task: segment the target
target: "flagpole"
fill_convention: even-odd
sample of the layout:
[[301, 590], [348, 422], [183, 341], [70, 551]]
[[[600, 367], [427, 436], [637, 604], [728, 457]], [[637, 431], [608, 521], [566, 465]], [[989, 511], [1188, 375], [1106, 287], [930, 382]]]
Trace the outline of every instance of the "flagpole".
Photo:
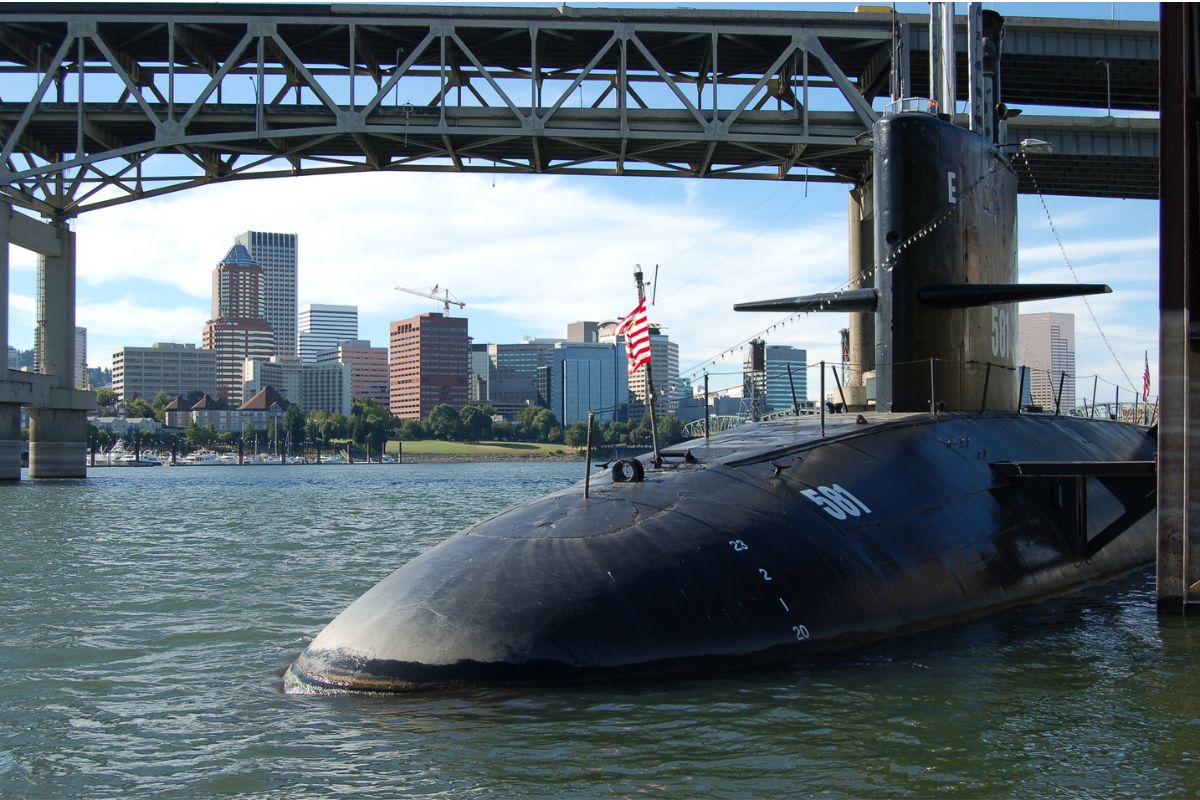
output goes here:
[[[662, 466], [657, 441], [656, 420], [654, 406], [655, 395], [652, 380], [650, 363], [646, 363], [641, 367], [645, 370], [646, 388], [646, 399], [650, 417], [653, 455], [651, 464], [656, 467]], [[638, 292], [638, 299], [639, 305], [645, 299], [644, 292], [643, 274], [639, 264], [635, 268], [634, 276]]]

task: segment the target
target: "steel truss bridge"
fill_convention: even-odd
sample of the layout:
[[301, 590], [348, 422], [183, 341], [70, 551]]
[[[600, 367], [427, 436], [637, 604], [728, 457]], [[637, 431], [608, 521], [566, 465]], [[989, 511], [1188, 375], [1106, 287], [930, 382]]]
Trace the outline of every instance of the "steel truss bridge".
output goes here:
[[[861, 182], [870, 159], [870, 126], [890, 97], [928, 94], [928, 34], [926, 17], [883, 13], [467, 7], [345, 5], [6, 3], [0, 14], [0, 199], [52, 219], [213, 182], [279, 176], [364, 171], [499, 172]], [[1054, 144], [1054, 154], [1029, 155], [1021, 190], [1061, 194], [1150, 198], [1157, 196], [1158, 119], [1111, 114], [1111, 110], [1156, 111], [1158, 102], [1158, 31], [1154, 23], [1009, 18], [1003, 52], [1002, 93], [1011, 109], [1039, 106], [1009, 120], [1010, 141], [1039, 138]], [[965, 24], [960, 17], [959, 98], [966, 98]]]

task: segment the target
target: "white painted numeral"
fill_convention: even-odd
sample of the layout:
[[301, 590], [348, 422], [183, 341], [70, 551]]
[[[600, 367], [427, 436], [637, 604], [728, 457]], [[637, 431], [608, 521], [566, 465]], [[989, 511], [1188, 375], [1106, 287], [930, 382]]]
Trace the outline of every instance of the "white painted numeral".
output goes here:
[[849, 491], [837, 484], [830, 486], [819, 486], [815, 489], [802, 490], [802, 493], [832, 517], [838, 520], [844, 520], [850, 517], [858, 517], [865, 513], [871, 513], [871, 509]]
[[758, 570], [764, 580], [769, 582], [773, 580], [765, 569], [761, 568]]
[[750, 547], [740, 539], [736, 539], [734, 540], [730, 540], [729, 543], [735, 552], [740, 552], [747, 551]]
[[992, 356], [999, 358], [1009, 358], [1009, 351], [1011, 320], [1011, 309], [991, 306], [991, 338]]
[[805, 640], [810, 638], [810, 633], [806, 626], [802, 625], [797, 625], [792, 627], [792, 628], [797, 640]]

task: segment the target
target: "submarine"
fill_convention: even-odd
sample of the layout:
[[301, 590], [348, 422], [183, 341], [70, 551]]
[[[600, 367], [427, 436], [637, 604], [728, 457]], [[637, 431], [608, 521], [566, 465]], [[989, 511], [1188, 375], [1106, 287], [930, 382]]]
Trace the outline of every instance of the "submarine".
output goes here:
[[[1112, 579], [1154, 561], [1156, 429], [1118, 421], [1024, 412], [1019, 403], [1024, 374], [1017, 368], [1016, 302], [1106, 291], [1104, 286], [1017, 284], [1016, 175], [1003, 143], [1003, 115], [997, 90], [980, 126], [961, 127], [931, 104], [891, 108], [874, 124], [871, 171], [862, 184], [874, 245], [870, 274], [844, 292], [741, 303], [741, 311], [833, 311], [874, 332], [860, 355], [874, 374], [874, 406], [821, 416], [796, 416], [758, 422], [615, 465], [582, 483], [497, 514], [447, 539], [393, 572], [334, 618], [285, 671], [284, 690], [295, 693], [399, 693], [459, 686], [548, 685], [727, 672], [973, 619]], [[1002, 18], [985, 11], [984, 38], [991, 37], [989, 78], [997, 87]]]

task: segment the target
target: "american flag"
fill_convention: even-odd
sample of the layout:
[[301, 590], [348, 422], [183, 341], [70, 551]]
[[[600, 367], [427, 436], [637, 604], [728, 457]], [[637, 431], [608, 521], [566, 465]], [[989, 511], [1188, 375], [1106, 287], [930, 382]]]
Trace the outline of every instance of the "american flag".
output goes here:
[[1143, 401], [1148, 401], [1150, 394], [1151, 383], [1150, 380], [1150, 372], [1148, 364], [1148, 351], [1146, 351], [1145, 358], [1144, 367], [1142, 375], [1142, 397]]
[[651, 352], [648, 320], [645, 299], [643, 298], [635, 309], [622, 319], [616, 331], [617, 335], [624, 334], [625, 340], [629, 374], [633, 375], [640, 366], [651, 362]]

